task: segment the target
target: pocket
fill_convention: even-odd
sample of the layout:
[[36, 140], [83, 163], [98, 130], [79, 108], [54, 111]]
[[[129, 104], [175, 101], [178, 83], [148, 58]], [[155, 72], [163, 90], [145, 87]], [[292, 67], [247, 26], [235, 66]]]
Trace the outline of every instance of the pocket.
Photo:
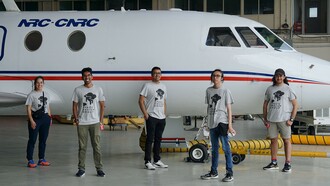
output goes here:
[[32, 111], [32, 115], [33, 119], [38, 119], [42, 118], [45, 113], [44, 112], [43, 108], [40, 109], [36, 111]]
[[228, 124], [220, 123], [219, 124], [219, 135], [222, 136], [227, 136], [228, 135], [227, 131], [228, 133]]

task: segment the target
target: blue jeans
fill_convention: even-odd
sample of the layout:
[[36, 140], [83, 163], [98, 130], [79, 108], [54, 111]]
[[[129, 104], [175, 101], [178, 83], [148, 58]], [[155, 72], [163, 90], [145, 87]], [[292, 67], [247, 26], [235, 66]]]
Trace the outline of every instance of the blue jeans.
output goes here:
[[218, 173], [217, 168], [218, 168], [219, 150], [219, 138], [222, 144], [222, 150], [224, 151], [226, 162], [226, 171], [232, 175], [233, 175], [233, 169], [232, 171], [233, 166], [232, 159], [232, 155], [229, 143], [228, 135], [225, 136], [221, 135], [220, 136], [221, 126], [220, 124], [215, 128], [210, 129], [210, 135], [212, 146], [212, 161], [211, 172], [212, 174], [216, 174]]
[[31, 128], [31, 126], [30, 122], [28, 122], [28, 126], [29, 138], [27, 146], [27, 151], [26, 149], [27, 154], [26, 156], [27, 160], [33, 160], [33, 154], [35, 146], [35, 144], [39, 133], [39, 151], [38, 155], [39, 159], [44, 159], [45, 157], [46, 143], [48, 136], [49, 132], [50, 124], [51, 119], [48, 114], [44, 114], [40, 119], [36, 119], [35, 121], [36, 123], [36, 128], [34, 129]]

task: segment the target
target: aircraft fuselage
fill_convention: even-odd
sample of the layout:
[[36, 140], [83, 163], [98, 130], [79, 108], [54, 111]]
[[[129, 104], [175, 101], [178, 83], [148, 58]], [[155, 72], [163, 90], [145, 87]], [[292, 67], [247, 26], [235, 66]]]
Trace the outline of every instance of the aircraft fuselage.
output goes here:
[[[0, 13], [0, 40], [1, 44], [0, 55], [0, 98], [13, 100], [8, 102], [1, 102], [0, 114], [25, 114], [23, 99], [32, 89], [34, 77], [41, 75], [45, 77], [45, 90], [51, 94], [52, 98], [51, 106], [54, 114], [66, 114], [71, 113], [71, 98], [74, 88], [82, 84], [80, 69], [90, 66], [93, 70], [94, 83], [102, 87], [106, 96], [106, 114], [139, 115], [140, 111], [137, 103], [140, 90], [143, 84], [151, 79], [150, 73], [151, 67], [158, 66], [162, 69], [162, 82], [166, 84], [168, 90], [167, 109], [169, 115], [206, 115], [205, 94], [206, 87], [211, 86], [210, 77], [210, 72], [218, 67], [225, 72], [224, 86], [231, 90], [234, 98], [233, 114], [261, 113], [265, 89], [271, 84], [271, 79], [275, 69], [281, 68], [285, 70], [290, 82], [298, 97], [300, 110], [308, 110], [329, 107], [330, 99], [327, 94], [330, 90], [330, 78], [326, 75], [330, 70], [330, 66], [328, 62], [298, 52], [291, 48], [287, 50], [275, 50], [255, 28], [265, 28], [265, 26], [253, 21], [235, 16], [222, 15], [211, 13], [176, 11], [109, 11], [106, 12], [8, 12]], [[232, 36], [236, 38], [237, 46], [207, 45], [210, 35], [210, 28], [225, 28], [231, 30]], [[253, 47], [243, 39], [242, 35], [246, 30], [250, 30], [257, 36], [263, 47]]]

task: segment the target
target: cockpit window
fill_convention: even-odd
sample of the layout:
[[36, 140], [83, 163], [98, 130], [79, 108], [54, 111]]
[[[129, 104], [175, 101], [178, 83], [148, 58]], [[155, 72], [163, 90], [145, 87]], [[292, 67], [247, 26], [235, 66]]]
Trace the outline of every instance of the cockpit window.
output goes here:
[[241, 37], [243, 41], [247, 47], [256, 48], [267, 48], [267, 47], [257, 36], [249, 27], [236, 27], [236, 30]]
[[268, 30], [267, 28], [263, 27], [255, 27], [256, 31], [258, 31], [261, 36], [275, 49], [284, 50], [292, 50], [292, 49], [288, 44], [283, 41], [277, 36]]
[[232, 47], [240, 47], [240, 45], [236, 38], [232, 32], [230, 28], [226, 27], [212, 27], [214, 28], [210, 28], [209, 31], [206, 43], [207, 46], [215, 46]]

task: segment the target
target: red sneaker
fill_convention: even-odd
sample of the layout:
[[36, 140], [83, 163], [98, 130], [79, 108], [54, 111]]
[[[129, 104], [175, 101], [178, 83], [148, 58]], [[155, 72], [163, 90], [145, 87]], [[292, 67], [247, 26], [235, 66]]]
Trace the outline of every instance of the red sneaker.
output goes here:
[[44, 166], [48, 166], [51, 164], [44, 159], [40, 159], [38, 162], [38, 165]]
[[36, 165], [33, 160], [29, 160], [27, 166], [27, 167], [32, 168], [33, 168], [37, 167], [37, 163]]

